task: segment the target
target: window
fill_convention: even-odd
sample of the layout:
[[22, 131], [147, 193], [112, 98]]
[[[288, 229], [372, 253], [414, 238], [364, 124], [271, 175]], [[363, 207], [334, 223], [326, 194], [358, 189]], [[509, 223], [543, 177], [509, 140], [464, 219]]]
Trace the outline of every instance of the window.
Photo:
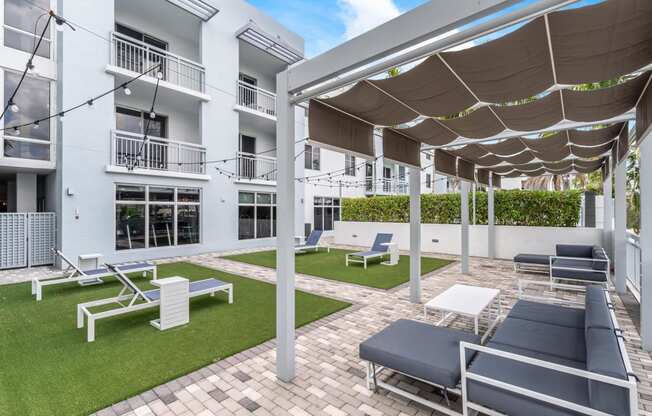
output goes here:
[[272, 193], [254, 192], [239, 192], [238, 221], [238, 236], [239, 240], [276, 237], [276, 194]]
[[311, 145], [305, 145], [305, 169], [320, 170], [320, 149]]
[[[19, 107], [19, 112], [8, 110], [4, 118], [5, 136], [11, 136], [17, 139], [6, 138], [4, 142], [4, 153], [5, 157], [41, 160], [50, 160], [50, 123], [45, 121], [36, 126], [32, 124], [14, 130], [11, 126], [28, 123], [34, 120], [50, 115], [50, 82], [38, 78], [27, 76], [14, 99], [14, 103]], [[10, 93], [14, 91], [20, 80], [21, 75], [10, 71], [4, 71], [4, 91]], [[20, 138], [32, 139], [45, 142], [24, 141]]]
[[314, 229], [317, 230], [329, 231], [334, 229], [334, 222], [340, 220], [340, 215], [341, 207], [339, 198], [323, 197], [314, 197]]
[[192, 244], [198, 244], [200, 240], [200, 190], [196, 188], [182, 188], [140, 185], [117, 184], [115, 189], [116, 209], [116, 240], [115, 244], [116, 250], [125, 250], [141, 248], [153, 248]]
[[[36, 45], [38, 39], [44, 28], [47, 21], [47, 16], [40, 18], [44, 10], [50, 9], [50, 0], [32, 0], [28, 2], [24, 0], [4, 0], [4, 45], [8, 47], [31, 53]], [[51, 30], [46, 31], [44, 37], [37, 51], [36, 55], [46, 58], [51, 58]], [[52, 22], [51, 29], [55, 22]]]
[[355, 176], [356, 174], [356, 161], [355, 156], [346, 154], [345, 157], [345, 175], [351, 176]]
[[148, 127], [147, 135], [149, 136], [163, 138], [167, 138], [167, 131], [168, 117], [157, 113], [154, 119], [150, 119], [149, 112], [121, 107], [116, 107], [116, 129], [119, 130], [137, 134], [145, 134], [145, 128]]
[[426, 188], [431, 188], [431, 183], [432, 179], [431, 178], [431, 174], [427, 173], [429, 174], [426, 174]]

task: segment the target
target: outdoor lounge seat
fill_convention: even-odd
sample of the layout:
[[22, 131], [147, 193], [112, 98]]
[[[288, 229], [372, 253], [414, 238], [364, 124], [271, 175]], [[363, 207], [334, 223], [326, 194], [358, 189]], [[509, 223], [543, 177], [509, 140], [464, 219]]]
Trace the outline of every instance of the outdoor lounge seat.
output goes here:
[[[320, 240], [323, 234], [323, 230], [313, 230], [306, 239], [304, 244], [300, 244], [295, 246], [295, 251], [302, 251], [311, 250], [318, 251], [319, 248], [324, 246], [320, 246]], [[330, 252], [330, 247], [326, 246], [328, 252]]]
[[[151, 308], [160, 307], [160, 289], [143, 291], [130, 280], [118, 266], [106, 264], [108, 268], [114, 272], [117, 279], [122, 283], [123, 287], [116, 297], [82, 303], [77, 305], [77, 328], [84, 328], [84, 318], [86, 318], [87, 334], [87, 341], [92, 343], [95, 339], [95, 321], [101, 319], [125, 314]], [[213, 278], [190, 282], [189, 287], [189, 298], [205, 295], [213, 296], [219, 292], [226, 292], [228, 296], [228, 304], [233, 303], [233, 285]], [[90, 308], [111, 304], [117, 304], [118, 308], [97, 312], [91, 312]]]
[[[32, 281], [31, 290], [37, 301], [42, 300], [43, 293], [42, 292], [43, 286], [63, 284], [77, 282], [79, 285], [84, 286], [103, 283], [102, 278], [115, 276], [115, 272], [106, 267], [100, 267], [96, 269], [88, 270], [81, 270], [76, 264], [71, 261], [59, 250], [52, 249], [53, 253], [68, 265], [63, 278], [48, 279], [42, 280], [35, 278]], [[132, 273], [141, 272], [145, 275], [148, 271], [152, 275], [152, 279], [156, 279], [157, 269], [156, 264], [149, 262], [137, 262], [135, 263], [128, 263], [117, 265], [119, 269], [126, 273]]]
[[522, 319], [534, 322], [539, 322], [566, 327], [584, 329], [585, 325], [585, 311], [581, 309], [557, 306], [543, 303], [521, 300], [514, 305], [509, 314], [510, 317]]
[[557, 244], [556, 249], [556, 255], [550, 257], [550, 277], [551, 287], [560, 281], [586, 283], [592, 284], [597, 283], [609, 288], [609, 272], [610, 274], [609, 260], [603, 248], [598, 246], [584, 245]]
[[367, 263], [369, 259], [381, 257], [381, 258], [389, 254], [389, 247], [386, 245], [391, 242], [394, 234], [384, 233], [378, 233], [370, 250], [366, 251], [346, 254], [345, 258], [346, 266], [348, 266], [350, 262], [354, 262], [363, 263], [365, 270], [367, 267]]
[[548, 272], [550, 263], [550, 255], [530, 254], [517, 254], [513, 259], [515, 271], [521, 271]]

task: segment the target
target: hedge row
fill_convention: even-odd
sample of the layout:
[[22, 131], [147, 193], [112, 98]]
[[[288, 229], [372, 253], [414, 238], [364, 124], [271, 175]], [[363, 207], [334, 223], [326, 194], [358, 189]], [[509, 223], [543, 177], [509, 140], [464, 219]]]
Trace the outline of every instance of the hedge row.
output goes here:
[[[495, 191], [495, 224], [501, 225], [574, 227], [579, 223], [581, 206], [581, 191], [534, 191], [508, 190], [510, 191]], [[360, 222], [409, 222], [409, 196], [377, 196], [368, 198], [345, 198], [342, 202], [342, 220]], [[448, 193], [446, 194], [421, 194], [421, 223], [456, 224], [461, 222], [460, 193]], [[487, 224], [487, 194], [483, 192], [476, 192], [476, 218], [478, 224]], [[472, 219], [472, 207], [471, 196], [469, 196], [469, 218]]]

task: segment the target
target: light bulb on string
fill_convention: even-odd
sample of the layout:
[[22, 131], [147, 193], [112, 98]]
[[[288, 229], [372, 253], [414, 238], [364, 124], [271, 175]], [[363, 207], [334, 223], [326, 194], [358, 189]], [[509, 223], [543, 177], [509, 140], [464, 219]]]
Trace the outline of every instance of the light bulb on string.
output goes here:
[[122, 84], [123, 91], [125, 95], [129, 96], [131, 95], [131, 91], [129, 87], [125, 84], [123, 86]]
[[13, 131], [14, 135], [18, 136], [19, 134], [20, 136], [20, 131], [18, 127], [17, 126], [13, 128]]
[[155, 119], [156, 117], [156, 113], [153, 111], [152, 110], [149, 114], [150, 119]]
[[12, 100], [14, 99], [10, 99], [8, 105], [9, 103], [9, 108], [10, 108], [12, 112], [17, 113], [20, 111], [20, 107]]
[[40, 121], [38, 120], [36, 120], [33, 124], [33, 128], [35, 129], [39, 129], [40, 125]]

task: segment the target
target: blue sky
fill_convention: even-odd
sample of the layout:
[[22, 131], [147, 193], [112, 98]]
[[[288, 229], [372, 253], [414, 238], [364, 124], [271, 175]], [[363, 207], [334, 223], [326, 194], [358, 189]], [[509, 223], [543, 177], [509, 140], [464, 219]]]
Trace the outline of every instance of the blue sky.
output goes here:
[[[306, 57], [310, 58], [335, 46], [357, 35], [420, 5], [428, 0], [268, 0], [246, 0], [273, 17], [290, 29], [304, 37], [306, 45]], [[580, 0], [574, 7], [595, 3], [602, 0]], [[482, 40], [486, 40], [503, 35], [507, 31], [502, 31]], [[519, 7], [536, 0], [524, 0], [514, 7]]]

